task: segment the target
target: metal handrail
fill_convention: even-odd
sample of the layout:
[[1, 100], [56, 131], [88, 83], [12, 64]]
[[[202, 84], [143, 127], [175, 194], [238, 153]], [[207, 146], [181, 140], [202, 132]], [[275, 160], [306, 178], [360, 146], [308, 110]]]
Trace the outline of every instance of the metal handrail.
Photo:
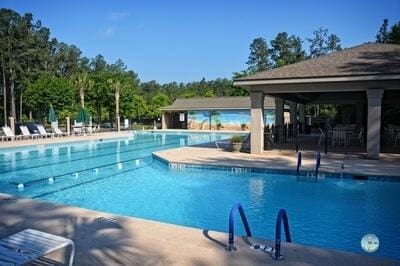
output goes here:
[[237, 210], [238, 210], [242, 220], [246, 233], [248, 237], [251, 237], [252, 235], [246, 216], [243, 208], [241, 204], [237, 202], [232, 208], [230, 212], [229, 219], [229, 234], [228, 245], [226, 248], [227, 251], [237, 250], [234, 246], [234, 219], [236, 211]]
[[321, 156], [320, 152], [318, 152], [316, 158], [316, 163], [315, 174], [315, 178], [318, 179], [318, 174], [320, 166]]
[[296, 175], [299, 176], [300, 170], [302, 163], [302, 156], [301, 152], [298, 152], [297, 167], [296, 171]]
[[275, 260], [283, 260], [284, 256], [280, 253], [281, 251], [281, 225], [283, 221], [285, 234], [286, 242], [292, 242], [289, 228], [288, 217], [285, 209], [280, 209], [279, 213], [278, 214], [276, 222], [275, 241], [275, 252], [271, 253], [271, 257]]

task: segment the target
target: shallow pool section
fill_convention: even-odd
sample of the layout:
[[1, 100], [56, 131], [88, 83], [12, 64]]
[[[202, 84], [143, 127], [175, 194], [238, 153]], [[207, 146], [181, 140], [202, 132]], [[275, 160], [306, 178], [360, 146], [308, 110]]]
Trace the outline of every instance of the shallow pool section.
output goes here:
[[[288, 213], [293, 242], [366, 254], [362, 249], [360, 243], [363, 236], [369, 233], [377, 235], [380, 240], [380, 249], [372, 254], [400, 259], [400, 182], [363, 181], [347, 179], [327, 178], [312, 182], [306, 179], [299, 179], [294, 175], [245, 171], [189, 168], [185, 169], [172, 169], [151, 157], [151, 152], [186, 145], [197, 145], [217, 139], [228, 139], [230, 135], [216, 134], [135, 134], [130, 139], [77, 143], [66, 146], [66, 144], [34, 149], [19, 150], [3, 153], [0, 159], [0, 191], [6, 193], [119, 214], [211, 230], [228, 231], [228, 216], [231, 206], [240, 201], [244, 207], [253, 233], [256, 237], [274, 239], [276, 214], [280, 208], [285, 208]], [[244, 232], [240, 223], [236, 225], [239, 234]], [[18, 184], [24, 184], [23, 189], [18, 189]]]

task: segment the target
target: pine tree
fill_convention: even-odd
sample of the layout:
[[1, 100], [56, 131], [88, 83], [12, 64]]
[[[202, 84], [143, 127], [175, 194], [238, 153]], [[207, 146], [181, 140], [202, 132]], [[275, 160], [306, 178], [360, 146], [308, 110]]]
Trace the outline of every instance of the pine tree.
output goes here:
[[305, 59], [305, 53], [302, 47], [302, 42], [300, 38], [293, 35], [289, 37], [286, 32], [278, 33], [275, 39], [271, 40], [271, 51], [270, 49], [271, 57], [272, 62], [273, 60], [274, 67], [280, 67], [289, 64], [295, 63]]
[[250, 73], [254, 73], [267, 70], [271, 68], [271, 65], [269, 57], [269, 52], [266, 40], [262, 37], [254, 39], [250, 46], [250, 54], [248, 60], [246, 64], [248, 65], [248, 70]]
[[381, 43], [387, 43], [388, 41], [388, 19], [384, 19], [382, 24], [376, 36], [376, 42]]

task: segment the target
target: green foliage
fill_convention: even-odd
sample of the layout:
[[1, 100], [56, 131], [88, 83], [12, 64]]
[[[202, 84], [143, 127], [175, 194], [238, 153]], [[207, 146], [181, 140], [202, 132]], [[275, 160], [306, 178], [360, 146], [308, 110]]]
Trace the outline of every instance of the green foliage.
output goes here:
[[69, 112], [73, 108], [75, 91], [68, 80], [64, 78], [60, 78], [47, 74], [41, 77], [36, 81], [28, 86], [27, 90], [23, 93], [26, 99], [26, 104], [41, 121], [44, 121], [47, 116], [50, 105], [54, 105], [53, 106], [55, 110], [60, 110], [63, 112]]
[[383, 23], [380, 28], [376, 36], [376, 42], [381, 43], [385, 43], [400, 44], [400, 22], [396, 23], [388, 30], [388, 19], [384, 19]]
[[248, 65], [248, 70], [250, 73], [254, 73], [267, 70], [271, 68], [271, 63], [269, 59], [269, 51], [267, 43], [265, 39], [260, 37], [255, 39], [254, 39], [252, 43], [250, 45], [250, 54], [248, 60], [246, 64]]
[[166, 106], [170, 104], [170, 100], [168, 96], [165, 94], [161, 92], [160, 92], [152, 98], [152, 100], [151, 111], [150, 116], [154, 118], [160, 116], [160, 112], [159, 108]]
[[333, 118], [337, 115], [338, 111], [337, 110], [337, 106], [330, 104], [321, 104], [323, 105], [319, 105], [320, 115], [322, 117], [329, 118]]
[[242, 143], [243, 141], [243, 137], [239, 135], [234, 135], [235, 136], [232, 136], [230, 141], [232, 142], [230, 143]]
[[207, 90], [204, 96], [207, 97], [211, 98], [214, 97], [215, 97], [214, 91], [210, 89], [208, 90]]
[[274, 63], [274, 67], [279, 67], [301, 61], [305, 59], [305, 52], [302, 48], [302, 42], [300, 38], [293, 35], [289, 37], [286, 32], [278, 33], [275, 39], [271, 40], [271, 58]]
[[342, 50], [340, 43], [341, 41], [339, 37], [337, 35], [333, 34], [328, 35], [328, 29], [327, 29], [320, 27], [319, 29], [314, 31], [312, 36], [314, 37], [306, 39], [310, 42], [310, 52], [309, 57], [313, 58], [316, 57], [320, 56], [325, 55], [331, 52]]
[[387, 43], [388, 41], [388, 19], [384, 19], [382, 24], [376, 36], [376, 42], [381, 43]]

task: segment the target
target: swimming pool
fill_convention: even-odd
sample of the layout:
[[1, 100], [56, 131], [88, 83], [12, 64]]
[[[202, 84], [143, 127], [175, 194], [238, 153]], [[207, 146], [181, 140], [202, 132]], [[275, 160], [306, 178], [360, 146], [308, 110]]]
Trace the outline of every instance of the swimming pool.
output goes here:
[[[275, 174], [252, 171], [237, 171], [213, 169], [189, 168], [182, 170], [172, 169], [152, 158], [151, 152], [187, 145], [201, 144], [218, 139], [227, 139], [230, 134], [207, 134], [203, 133], [177, 134], [135, 133], [131, 138], [63, 144], [13, 149], [2, 153], [0, 160], [0, 192], [103, 211], [210, 230], [227, 231], [227, 223], [229, 211], [233, 204], [239, 202], [244, 206], [253, 233], [256, 237], [273, 239], [274, 235], [276, 214], [280, 208], [285, 208], [288, 213], [293, 242], [367, 254], [361, 250], [360, 242], [363, 235], [370, 233], [376, 234], [380, 240], [380, 249], [373, 254], [400, 259], [400, 207], [399, 202], [400, 182], [361, 181], [346, 179], [325, 178], [316, 182], [307, 182], [287, 173]], [[236, 226], [238, 233], [244, 233], [240, 224]], [[24, 184], [24, 190], [18, 190], [18, 184]]]

